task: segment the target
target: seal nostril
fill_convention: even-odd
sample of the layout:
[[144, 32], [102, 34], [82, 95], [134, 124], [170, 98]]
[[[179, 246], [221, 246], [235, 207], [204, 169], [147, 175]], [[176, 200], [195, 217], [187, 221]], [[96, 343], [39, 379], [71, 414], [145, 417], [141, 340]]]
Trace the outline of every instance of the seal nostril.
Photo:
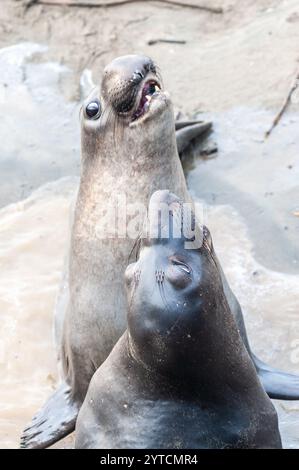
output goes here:
[[132, 80], [134, 83], [138, 83], [144, 78], [144, 74], [139, 70], [135, 70], [135, 71], [132, 76]]

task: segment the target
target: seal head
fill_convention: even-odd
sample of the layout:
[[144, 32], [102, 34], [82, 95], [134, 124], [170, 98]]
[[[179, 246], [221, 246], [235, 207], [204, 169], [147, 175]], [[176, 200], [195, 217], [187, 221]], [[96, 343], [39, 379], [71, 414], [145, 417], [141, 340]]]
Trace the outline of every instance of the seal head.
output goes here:
[[[200, 375], [201, 383], [208, 383], [213, 375], [211, 358], [217, 357], [217, 367], [215, 371], [219, 380], [221, 373], [219, 363], [224, 357], [219, 356], [219, 343], [224, 347], [222, 354], [237, 361], [239, 356], [247, 355], [239, 336], [224, 292], [221, 275], [208, 228], [198, 224], [192, 211], [187, 211], [185, 206], [179, 198], [168, 191], [158, 191], [152, 196], [149, 207], [149, 233], [159, 235], [142, 239], [140, 253], [138, 261], [128, 266], [125, 274], [128, 293], [128, 320], [129, 342], [133, 356], [151, 367], [164, 373], [175, 373], [176, 381], [180, 376], [183, 381], [189, 369], [193, 380]], [[197, 241], [195, 250], [186, 248], [191, 239]], [[156, 217], [164, 211], [164, 217]], [[168, 208], [169, 218], [165, 217]], [[164, 236], [168, 229], [170, 235]]]
[[134, 158], [154, 158], [155, 154], [160, 155], [162, 150], [168, 154], [170, 142], [176, 147], [175, 134], [175, 125], [172, 105], [168, 93], [164, 90], [161, 77], [154, 62], [146, 56], [130, 55], [115, 59], [105, 68], [100, 88], [94, 89], [83, 105], [81, 111], [82, 133], [82, 154], [90, 159], [94, 158], [99, 154], [104, 155], [109, 159], [117, 159], [125, 161], [127, 156]]

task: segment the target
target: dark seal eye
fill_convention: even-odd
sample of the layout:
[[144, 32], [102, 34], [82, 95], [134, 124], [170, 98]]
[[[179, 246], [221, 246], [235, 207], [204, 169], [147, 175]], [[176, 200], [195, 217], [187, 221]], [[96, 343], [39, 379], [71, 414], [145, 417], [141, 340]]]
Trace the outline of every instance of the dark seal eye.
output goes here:
[[86, 113], [88, 117], [92, 119], [96, 119], [100, 116], [101, 112], [101, 108], [100, 104], [98, 100], [93, 100], [95, 101], [91, 101], [86, 107]]

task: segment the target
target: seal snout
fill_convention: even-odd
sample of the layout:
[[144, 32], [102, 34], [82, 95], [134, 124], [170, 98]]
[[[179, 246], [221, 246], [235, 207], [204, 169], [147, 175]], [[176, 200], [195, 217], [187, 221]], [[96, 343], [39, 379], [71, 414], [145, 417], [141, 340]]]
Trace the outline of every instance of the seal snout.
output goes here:
[[108, 77], [114, 75], [118, 75], [121, 79], [126, 80], [133, 79], [136, 83], [140, 83], [141, 80], [144, 79], [149, 72], [156, 74], [156, 67], [152, 59], [146, 56], [140, 55], [127, 55], [116, 58], [110, 64], [105, 67], [104, 72], [104, 77]]
[[173, 203], [179, 203], [181, 202], [179, 198], [168, 190], [156, 190], [151, 197], [150, 202], [150, 207], [155, 204], [166, 204], [169, 206]]
[[181, 215], [182, 201], [175, 195], [168, 190], [157, 190], [152, 196], [149, 203], [148, 220], [148, 232], [149, 236], [148, 243], [159, 243], [163, 240], [165, 241], [173, 238], [175, 233], [181, 239]]
[[112, 61], [105, 69], [102, 84], [102, 94], [105, 99], [119, 115], [125, 115], [130, 114], [132, 122], [137, 120], [149, 110], [150, 103], [153, 97], [158, 95], [161, 90], [161, 85], [157, 75], [156, 67], [152, 59], [146, 56], [138, 55], [126, 55], [118, 58]]

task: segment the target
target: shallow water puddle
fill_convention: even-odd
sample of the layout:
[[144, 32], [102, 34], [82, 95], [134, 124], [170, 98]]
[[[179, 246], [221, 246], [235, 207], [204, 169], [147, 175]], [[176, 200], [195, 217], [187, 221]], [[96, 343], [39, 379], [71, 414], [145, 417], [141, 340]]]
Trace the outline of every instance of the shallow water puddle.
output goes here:
[[79, 175], [80, 149], [79, 126], [79, 107], [77, 102], [67, 102], [64, 97], [63, 92], [66, 88], [71, 74], [67, 68], [54, 62], [40, 63], [35, 63], [36, 58], [48, 49], [44, 46], [32, 43], [26, 43], [8, 47], [0, 50], [0, 109], [1, 115], [0, 138], [1, 145], [0, 160], [1, 171], [0, 198], [0, 207], [28, 196], [32, 191], [48, 181], [53, 181], [66, 175]]

